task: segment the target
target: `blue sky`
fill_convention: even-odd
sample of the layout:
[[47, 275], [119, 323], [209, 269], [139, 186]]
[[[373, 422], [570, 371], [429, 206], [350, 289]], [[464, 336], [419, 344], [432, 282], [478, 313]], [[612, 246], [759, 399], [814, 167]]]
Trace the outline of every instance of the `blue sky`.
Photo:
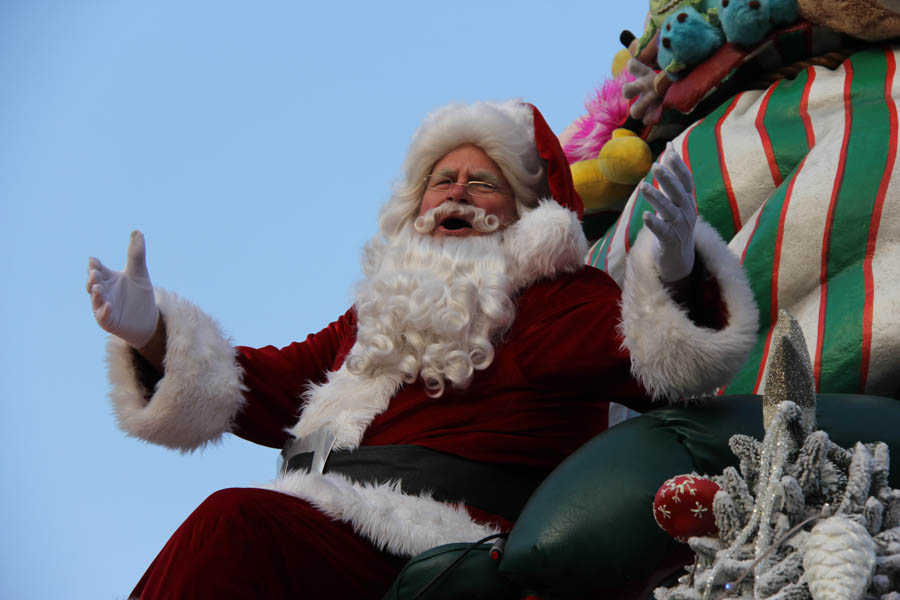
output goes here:
[[274, 475], [277, 452], [231, 437], [203, 451], [186, 456], [128, 438], [116, 428], [109, 405], [104, 360], [105, 335], [94, 323], [85, 289], [87, 257], [94, 254], [113, 268], [122, 268], [130, 230], [145, 232], [150, 273], [155, 284], [178, 292], [215, 316], [238, 344], [284, 345], [324, 326], [348, 308], [362, 244], [374, 233], [376, 215], [397, 175], [411, 134], [425, 113], [449, 101], [520, 97], [537, 105], [557, 133], [583, 112], [584, 97], [606, 77], [623, 27], [640, 33], [644, 3], [566, 2], [304, 2], [4, 0], [0, 1], [0, 193], [3, 295], [0, 453], [4, 489], [0, 497], [0, 598], [124, 598], [177, 525], [208, 495], [218, 489], [266, 481]]

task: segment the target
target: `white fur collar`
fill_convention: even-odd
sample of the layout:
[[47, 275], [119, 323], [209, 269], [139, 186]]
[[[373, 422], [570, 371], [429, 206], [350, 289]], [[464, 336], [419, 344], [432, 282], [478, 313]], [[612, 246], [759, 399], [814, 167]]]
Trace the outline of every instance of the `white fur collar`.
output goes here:
[[[290, 433], [298, 438], [308, 435], [323, 427], [329, 429], [335, 436], [334, 449], [352, 449], [358, 447], [366, 429], [375, 417], [387, 408], [391, 399], [402, 386], [402, 378], [399, 374], [383, 373], [377, 376], [356, 376], [344, 366], [328, 374], [326, 384], [311, 385], [305, 396], [306, 401], [301, 417]], [[574, 271], [582, 266], [588, 245], [576, 215], [550, 198], [541, 201], [536, 209], [530, 210], [504, 232], [504, 244], [517, 267], [513, 277], [514, 290], [520, 291], [539, 280], [554, 277], [562, 273]]]
[[505, 244], [518, 268], [518, 273], [514, 276], [515, 289], [519, 291], [542, 279], [548, 279], [567, 272], [572, 272], [583, 266], [588, 249], [588, 245], [579, 220], [576, 214], [548, 198], [540, 201], [538, 207], [524, 214], [505, 234]]

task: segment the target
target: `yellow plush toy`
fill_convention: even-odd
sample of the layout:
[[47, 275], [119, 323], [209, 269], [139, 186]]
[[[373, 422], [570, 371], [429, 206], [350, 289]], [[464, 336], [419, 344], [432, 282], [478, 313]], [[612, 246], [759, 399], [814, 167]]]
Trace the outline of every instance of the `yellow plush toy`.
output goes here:
[[593, 212], [607, 210], [621, 210], [634, 187], [626, 184], [618, 184], [607, 179], [600, 168], [599, 159], [580, 161], [571, 165], [574, 187], [582, 200], [586, 214]]
[[612, 61], [612, 74], [614, 78], [618, 76], [624, 71], [631, 56], [630, 52], [625, 47], [617, 52]]
[[650, 149], [646, 142], [629, 129], [617, 129], [612, 132], [612, 137], [602, 148], [597, 159], [602, 172], [609, 180], [619, 184], [629, 184], [633, 186], [640, 182], [645, 176], [651, 167], [653, 159]]
[[586, 213], [610, 210], [621, 210], [630, 195], [636, 186], [644, 177], [652, 164], [652, 154], [646, 142], [628, 129], [617, 129], [612, 132], [612, 137], [602, 148], [597, 158], [577, 162], [571, 165], [573, 180], [576, 189], [584, 204]]

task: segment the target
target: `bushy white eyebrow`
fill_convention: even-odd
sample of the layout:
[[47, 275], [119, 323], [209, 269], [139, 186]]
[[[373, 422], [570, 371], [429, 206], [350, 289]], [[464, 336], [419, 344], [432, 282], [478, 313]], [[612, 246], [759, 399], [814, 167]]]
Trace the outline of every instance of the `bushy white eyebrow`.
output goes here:
[[[490, 183], [500, 188], [501, 183], [496, 175], [486, 171], [473, 171], [469, 173], [469, 181], [481, 181], [486, 183]], [[432, 175], [449, 177], [455, 180], [458, 174], [458, 170], [448, 168], [444, 168], [432, 173]]]
[[432, 175], [449, 177], [455, 179], [457, 172], [455, 169], [444, 168], [433, 172], [432, 171]]
[[485, 171], [475, 171], [470, 173], [470, 180], [477, 180], [492, 184], [500, 188], [501, 183], [498, 177], [492, 173]]

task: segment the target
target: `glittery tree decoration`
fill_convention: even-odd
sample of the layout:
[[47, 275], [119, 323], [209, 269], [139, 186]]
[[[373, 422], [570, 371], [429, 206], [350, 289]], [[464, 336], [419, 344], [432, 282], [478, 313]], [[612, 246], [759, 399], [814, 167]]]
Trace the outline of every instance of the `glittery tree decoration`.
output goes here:
[[728, 443], [740, 462], [740, 469], [726, 468], [722, 474], [711, 478], [722, 488], [714, 497], [713, 511], [719, 532], [715, 537], [691, 537], [688, 543], [698, 557], [696, 563], [675, 587], [655, 589], [656, 600], [717, 600], [724, 598], [764, 600], [900, 600], [900, 490], [889, 488], [889, 456], [887, 444], [858, 444], [850, 451], [832, 442], [825, 431], [815, 431], [815, 395], [811, 365], [800, 328], [788, 313], [781, 311], [774, 335], [773, 351], [768, 362], [764, 406], [765, 437], [763, 441], [735, 434]]
[[782, 401], [789, 400], [798, 405], [802, 411], [804, 427], [808, 433], [815, 429], [815, 382], [810, 358], [801, 328], [788, 312], [782, 309], [772, 335], [773, 343], [767, 367], [766, 384], [763, 402], [763, 425], [767, 427]]

